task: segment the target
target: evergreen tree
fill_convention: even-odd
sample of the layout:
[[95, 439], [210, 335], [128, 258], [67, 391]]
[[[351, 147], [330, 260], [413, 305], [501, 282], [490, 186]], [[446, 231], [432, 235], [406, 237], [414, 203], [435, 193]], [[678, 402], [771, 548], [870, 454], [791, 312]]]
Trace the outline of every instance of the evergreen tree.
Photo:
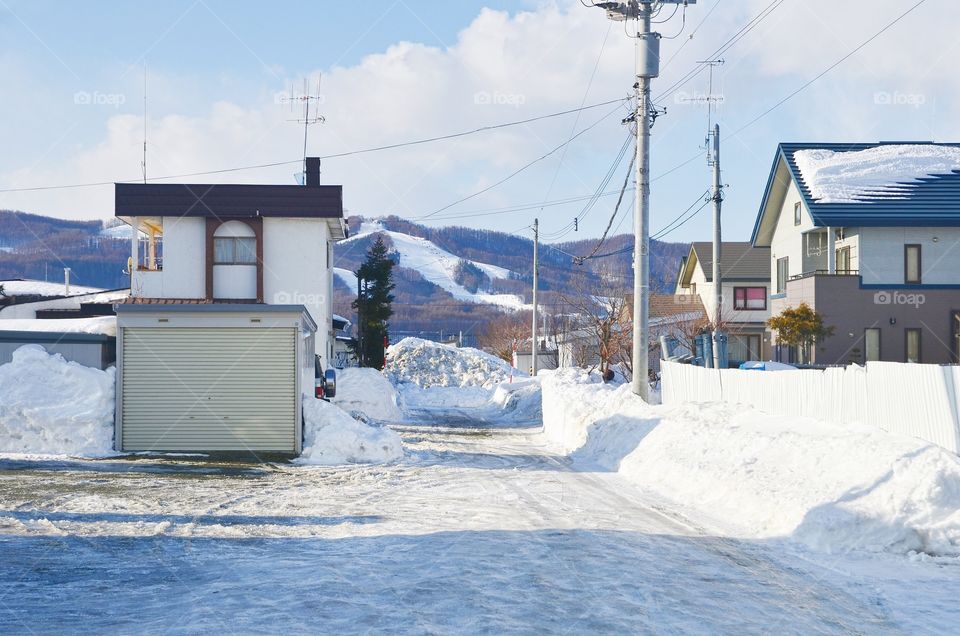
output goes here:
[[368, 251], [364, 262], [356, 272], [361, 282], [360, 294], [352, 305], [358, 312], [360, 342], [358, 356], [361, 365], [381, 369], [384, 365], [384, 345], [389, 335], [388, 319], [393, 315], [392, 303], [394, 299], [393, 267], [394, 263], [382, 238], [379, 236]]

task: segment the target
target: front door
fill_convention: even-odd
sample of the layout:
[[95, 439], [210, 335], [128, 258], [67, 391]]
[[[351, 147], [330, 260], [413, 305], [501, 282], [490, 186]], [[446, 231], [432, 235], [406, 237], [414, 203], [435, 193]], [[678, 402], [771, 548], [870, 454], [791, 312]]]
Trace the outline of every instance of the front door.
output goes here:
[[951, 346], [952, 362], [956, 363], [960, 363], [960, 311], [953, 311], [951, 314]]

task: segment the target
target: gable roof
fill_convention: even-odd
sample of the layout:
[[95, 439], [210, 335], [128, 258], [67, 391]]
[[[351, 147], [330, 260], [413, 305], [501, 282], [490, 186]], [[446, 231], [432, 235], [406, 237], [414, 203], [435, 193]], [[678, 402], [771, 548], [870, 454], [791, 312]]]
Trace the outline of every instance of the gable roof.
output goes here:
[[[749, 242], [723, 242], [721, 249], [721, 280], [734, 282], [741, 281], [765, 281], [770, 279], [770, 249], [766, 247], [755, 247]], [[701, 241], [692, 243], [689, 254], [684, 260], [678, 281], [682, 287], [687, 287], [694, 271], [698, 266], [702, 267], [706, 282], [712, 282], [713, 247], [712, 242]]]
[[838, 197], [834, 200], [824, 196], [817, 184], [808, 183], [796, 157], [797, 151], [826, 151], [834, 153], [858, 153], [869, 150], [902, 147], [905, 158], [921, 149], [934, 153], [938, 147], [947, 150], [960, 149], [960, 143], [904, 142], [849, 143], [780, 143], [777, 148], [751, 238], [753, 244], [767, 245], [790, 183], [794, 182], [816, 227], [849, 227], [864, 226], [891, 227], [914, 226], [960, 226], [960, 165], [948, 170], [939, 170], [934, 174], [917, 174], [907, 178], [890, 177], [887, 181], [874, 177], [868, 187], [851, 188], [849, 196]]
[[699, 295], [650, 294], [649, 299], [649, 316], [651, 320], [663, 319], [694, 320], [706, 318], [706, 312]]

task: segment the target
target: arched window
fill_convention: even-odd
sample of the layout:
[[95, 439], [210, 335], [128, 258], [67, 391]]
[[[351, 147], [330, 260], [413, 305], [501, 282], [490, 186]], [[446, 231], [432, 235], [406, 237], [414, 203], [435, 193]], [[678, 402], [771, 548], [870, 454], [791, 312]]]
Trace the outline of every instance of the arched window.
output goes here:
[[256, 239], [254, 230], [248, 225], [240, 221], [233, 220], [224, 223], [218, 227], [214, 233], [214, 265], [256, 265]]

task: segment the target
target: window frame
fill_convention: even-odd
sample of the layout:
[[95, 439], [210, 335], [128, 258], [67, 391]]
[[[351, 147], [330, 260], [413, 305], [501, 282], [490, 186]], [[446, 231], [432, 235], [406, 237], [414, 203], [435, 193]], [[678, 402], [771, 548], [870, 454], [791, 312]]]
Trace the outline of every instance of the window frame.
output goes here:
[[[922, 328], [904, 328], [904, 362], [922, 363]], [[909, 356], [910, 350], [910, 337], [912, 334], [916, 334], [916, 360], [911, 361]]]
[[794, 226], [799, 226], [802, 222], [802, 213], [801, 202], [797, 201], [794, 205]]
[[[922, 244], [912, 243], [904, 244], [904, 280], [905, 284], [922, 284]], [[917, 275], [915, 280], [911, 280], [909, 275], [910, 267], [910, 254], [912, 249], [916, 249], [916, 273]]]
[[[214, 236], [213, 265], [230, 265], [253, 266], [257, 265], [257, 248], [256, 237], [244, 236], [222, 236], [220, 237]], [[231, 256], [230, 260], [219, 260], [217, 246], [218, 242], [230, 242], [231, 246]], [[252, 253], [249, 249], [241, 250], [240, 245], [241, 241], [252, 241]], [[239, 260], [240, 253], [248, 253], [252, 254], [252, 260]]]
[[[776, 285], [776, 293], [781, 294], [786, 293], [786, 289], [789, 278], [789, 256], [787, 256], [776, 259], [777, 270]], [[784, 263], [782, 283], [781, 285], [780, 264]]]
[[[766, 311], [768, 306], [768, 295], [766, 286], [735, 286], [733, 289], [733, 302], [734, 310], [739, 311]], [[749, 300], [747, 290], [758, 289], [762, 290], [763, 307], [752, 307], [748, 306]], [[738, 292], [743, 289], [743, 306], [738, 305]]]

